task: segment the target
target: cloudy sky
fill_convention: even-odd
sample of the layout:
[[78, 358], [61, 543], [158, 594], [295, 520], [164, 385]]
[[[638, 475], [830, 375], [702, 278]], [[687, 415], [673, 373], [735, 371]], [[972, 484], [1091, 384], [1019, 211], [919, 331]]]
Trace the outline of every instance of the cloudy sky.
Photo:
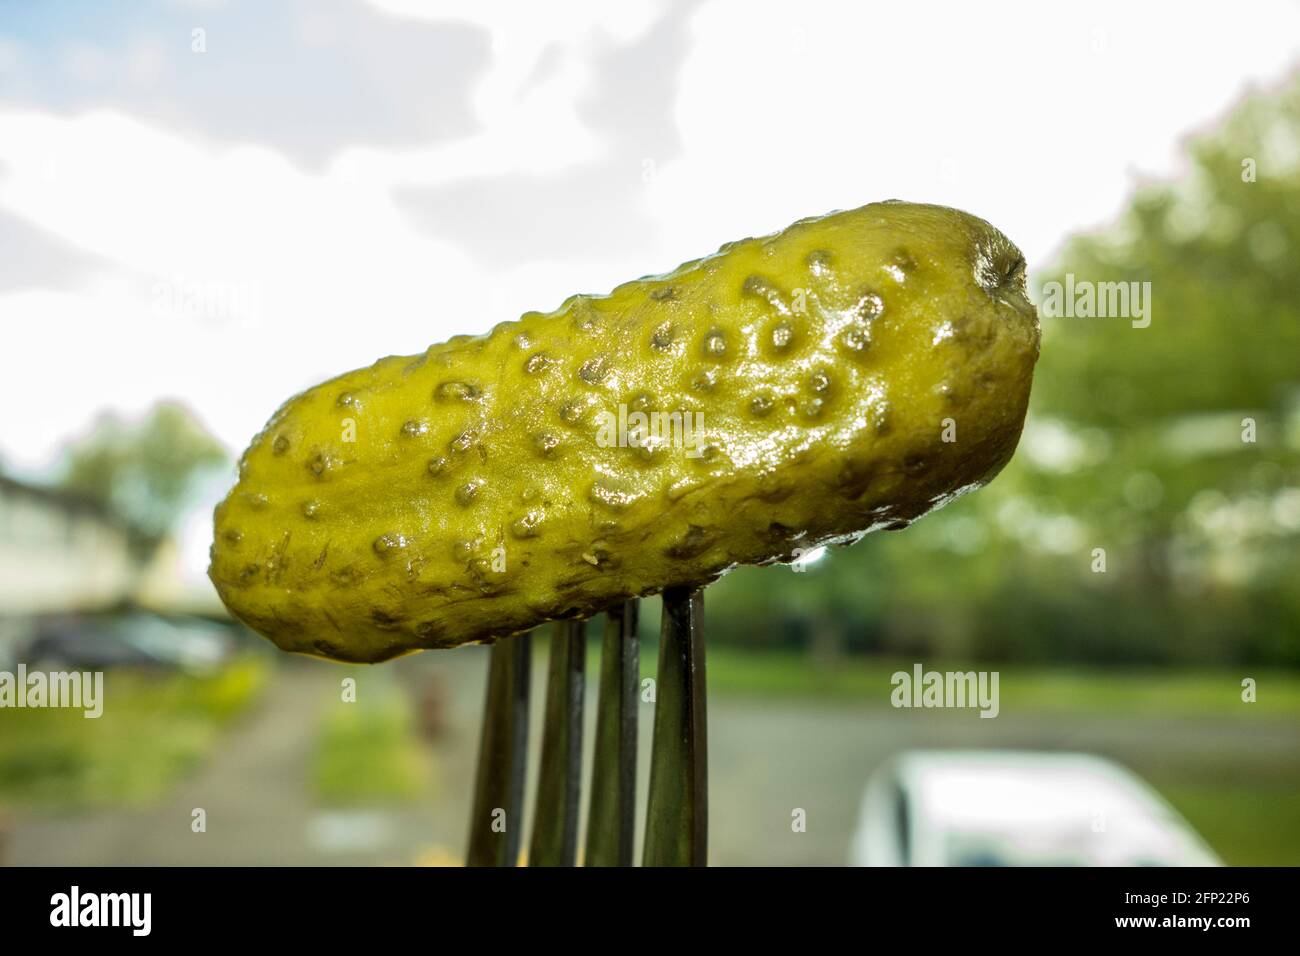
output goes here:
[[0, 388], [5, 399], [0, 464], [25, 475], [48, 473], [62, 444], [107, 408], [136, 415], [160, 398], [180, 398], [236, 453], [286, 396], [329, 375], [558, 303], [573, 291], [604, 292], [625, 279], [665, 270], [738, 237], [773, 231], [805, 216], [893, 197], [958, 205], [997, 224], [1041, 267], [1069, 233], [1112, 220], [1137, 182], [1177, 174], [1180, 139], [1214, 121], [1250, 87], [1274, 85], [1300, 62], [1300, 7], [1295, 2], [1004, 4], [759, 2], [744, 0], [530, 2], [379, 0], [275, 0], [0, 3]]

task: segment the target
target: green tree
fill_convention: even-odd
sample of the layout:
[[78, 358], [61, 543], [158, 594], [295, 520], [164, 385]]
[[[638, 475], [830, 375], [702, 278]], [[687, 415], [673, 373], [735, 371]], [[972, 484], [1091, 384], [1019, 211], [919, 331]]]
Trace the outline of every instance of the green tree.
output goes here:
[[223, 447], [211, 437], [183, 406], [173, 403], [159, 403], [138, 423], [129, 423], [112, 414], [100, 418], [90, 436], [68, 448], [65, 472], [61, 483], [64, 487], [98, 504], [122, 523], [130, 533], [134, 550], [144, 558], [167, 536], [182, 511], [195, 479], [203, 470], [224, 465], [228, 459]]
[[1300, 491], [1300, 320], [1300, 148], [1300, 82], [1293, 78], [1282, 90], [1248, 97], [1218, 128], [1188, 144], [1189, 174], [1176, 182], [1145, 187], [1116, 227], [1071, 242], [1049, 280], [1150, 283], [1151, 325], [1141, 329], [1120, 318], [1044, 318], [1043, 362], [1035, 385], [1033, 415], [1096, 449], [1064, 473], [1025, 475], [1022, 488], [1040, 502], [1049, 499], [1085, 527], [1089, 546], [1113, 546], [1103, 591], [1122, 606], [1141, 606], [1161, 634], [1134, 633], [1131, 638], [1155, 642], [1172, 634], [1189, 645], [1190, 656], [1273, 656], [1296, 617], [1284, 604], [1297, 579], [1300, 526], [1295, 500]]

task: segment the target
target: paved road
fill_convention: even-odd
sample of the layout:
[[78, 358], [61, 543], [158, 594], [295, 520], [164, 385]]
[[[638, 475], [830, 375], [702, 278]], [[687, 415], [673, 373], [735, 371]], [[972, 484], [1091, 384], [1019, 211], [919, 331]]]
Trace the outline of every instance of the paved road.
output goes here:
[[[429, 791], [405, 809], [367, 808], [342, 813], [319, 806], [309, 792], [307, 769], [322, 713], [337, 701], [341, 667], [308, 661], [281, 666], [261, 706], [238, 725], [203, 768], [157, 805], [136, 811], [105, 811], [61, 817], [24, 816], [15, 820], [9, 850], [10, 863], [83, 865], [408, 863], [454, 860], [464, 847], [486, 660], [481, 648], [401, 660], [393, 669], [397, 681], [413, 686], [433, 675], [447, 691], [449, 731], [431, 748], [436, 770]], [[1016, 747], [1092, 751], [1137, 767], [1230, 766], [1233, 753], [1249, 748], [1252, 761], [1293, 766], [1300, 751], [1300, 729], [1291, 724], [1208, 720], [1179, 720], [1003, 714], [995, 720], [981, 720], [972, 712], [898, 711], [827, 702], [751, 700], [716, 695], [710, 699], [711, 860], [714, 864], [835, 864], [843, 861], [862, 789], [871, 770], [892, 753], [907, 747]], [[641, 710], [640, 833], [642, 826], [653, 708], [648, 703]], [[540, 722], [545, 668], [535, 665], [534, 747]], [[207, 811], [207, 832], [191, 832], [191, 811], [198, 806]], [[806, 812], [807, 832], [793, 832], [790, 815], [797, 807]], [[594, 687], [589, 687], [587, 750], [593, 737]]]

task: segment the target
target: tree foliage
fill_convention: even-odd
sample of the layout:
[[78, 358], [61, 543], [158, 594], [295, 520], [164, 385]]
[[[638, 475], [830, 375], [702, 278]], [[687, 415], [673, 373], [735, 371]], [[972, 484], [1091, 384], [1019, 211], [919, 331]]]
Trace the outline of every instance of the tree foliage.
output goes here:
[[62, 486], [100, 506], [129, 530], [134, 548], [146, 555], [167, 535], [185, 507], [194, 479], [205, 469], [225, 464], [227, 457], [224, 450], [181, 405], [161, 402], [141, 421], [133, 424], [113, 415], [104, 415], [89, 436], [69, 447]]

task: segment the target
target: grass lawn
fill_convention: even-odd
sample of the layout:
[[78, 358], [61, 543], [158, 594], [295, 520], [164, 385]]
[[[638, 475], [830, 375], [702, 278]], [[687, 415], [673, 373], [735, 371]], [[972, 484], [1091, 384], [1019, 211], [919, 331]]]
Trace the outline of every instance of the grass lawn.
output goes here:
[[[1300, 675], [1295, 672], [1243, 670], [1192, 672], [1173, 670], [1113, 670], [1068, 666], [982, 665], [938, 661], [925, 663], [925, 669], [942, 671], [997, 670], [1001, 712], [1070, 712], [1111, 715], [1261, 717], [1300, 716]], [[889, 706], [892, 675], [899, 670], [911, 673], [914, 661], [845, 657], [832, 666], [820, 667], [807, 655], [783, 652], [751, 652], [728, 647], [708, 648], [707, 676], [710, 693], [804, 698], [837, 702], [856, 701], [868, 706]], [[652, 677], [657, 666], [655, 647], [643, 649], [642, 673]], [[1243, 703], [1241, 681], [1245, 676], [1256, 680], [1257, 702]]]
[[1184, 816], [1228, 865], [1263, 866], [1300, 866], [1300, 780], [1236, 782], [1164, 782], [1160, 776], [1154, 776], [1152, 781], [1165, 798]]
[[384, 674], [368, 672], [358, 678], [356, 702], [340, 702], [332, 706], [323, 719], [312, 765], [312, 782], [316, 793], [324, 802], [332, 804], [369, 804], [413, 799], [426, 792], [431, 778], [430, 758], [415, 732], [412, 706], [407, 695]]
[[224, 727], [254, 702], [266, 684], [269, 667], [263, 659], [248, 657], [237, 660], [213, 676], [110, 671], [104, 676], [104, 713], [98, 719], [87, 719], [79, 709], [6, 709], [0, 713], [0, 804], [61, 811], [101, 806], [139, 805], [159, 796], [203, 758], [216, 743]]

